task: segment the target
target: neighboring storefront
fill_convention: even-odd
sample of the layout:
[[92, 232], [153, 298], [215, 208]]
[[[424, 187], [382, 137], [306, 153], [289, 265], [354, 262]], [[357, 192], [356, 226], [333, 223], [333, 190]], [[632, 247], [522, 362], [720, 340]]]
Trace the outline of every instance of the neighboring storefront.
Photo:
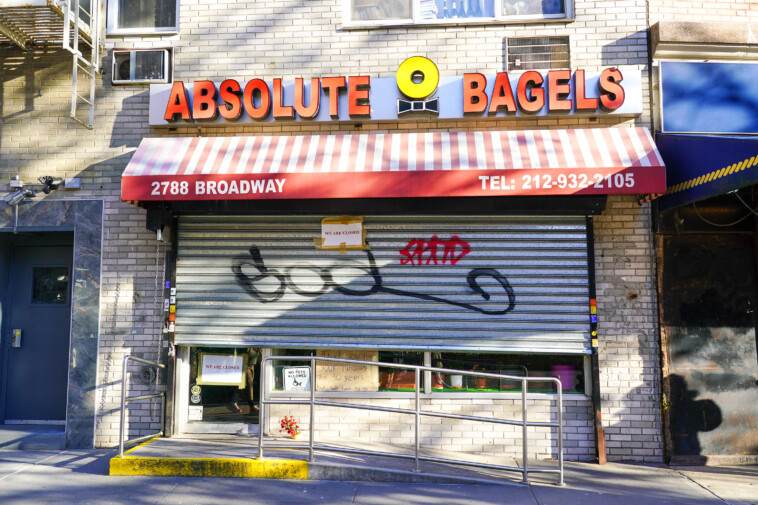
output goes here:
[[[667, 166], [667, 193], [654, 201], [657, 208], [657, 257], [659, 264], [659, 295], [663, 358], [664, 413], [667, 459], [679, 463], [754, 462], [758, 454], [758, 363], [755, 308], [758, 301], [758, 276], [756, 272], [756, 184], [758, 180], [758, 118], [754, 91], [758, 65], [742, 58], [749, 58], [747, 26], [660, 22], [653, 27], [654, 57], [659, 58], [660, 112], [657, 142]], [[721, 55], [718, 62], [709, 61], [716, 53]]]

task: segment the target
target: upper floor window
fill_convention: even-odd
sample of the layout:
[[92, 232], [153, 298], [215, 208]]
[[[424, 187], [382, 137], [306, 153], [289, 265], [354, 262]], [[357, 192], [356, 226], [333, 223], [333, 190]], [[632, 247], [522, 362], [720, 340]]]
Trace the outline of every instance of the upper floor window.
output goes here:
[[173, 33], [178, 32], [179, 6], [179, 0], [108, 0], [107, 29], [109, 34], [150, 34]]
[[548, 37], [523, 37], [506, 39], [507, 71], [570, 69], [570, 45], [568, 36], [550, 36]]
[[344, 24], [350, 26], [430, 24], [521, 21], [569, 18], [572, 0], [345, 0], [345, 9]]

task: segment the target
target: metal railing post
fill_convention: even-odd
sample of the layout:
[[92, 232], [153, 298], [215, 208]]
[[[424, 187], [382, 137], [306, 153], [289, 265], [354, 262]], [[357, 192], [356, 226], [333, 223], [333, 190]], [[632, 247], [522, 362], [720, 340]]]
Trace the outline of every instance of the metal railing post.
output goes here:
[[562, 388], [562, 384], [559, 382], [557, 399], [558, 403], [557, 407], [558, 427], [558, 452], [559, 474], [559, 480], [558, 485], [561, 486], [565, 485], [564, 480], [564, 459], [563, 436], [563, 411]]
[[415, 381], [415, 465], [414, 472], [420, 472], [419, 458], [420, 444], [420, 369], [416, 368], [414, 373]]
[[160, 411], [161, 421], [161, 427], [160, 431], [165, 434], [165, 429], [166, 421], [165, 423], [166, 404], [165, 397], [164, 395], [161, 399], [161, 407]]
[[528, 484], [528, 458], [527, 460], [528, 448], [527, 403], [527, 388], [528, 381], [525, 379], [522, 380], [522, 421], [523, 457], [523, 477], [522, 484]]
[[123, 360], [122, 373], [121, 409], [120, 412], [119, 439], [119, 456], [123, 457], [124, 448], [125, 426], [125, 415], [126, 395], [126, 391], [128, 386], [127, 377], [127, 371], [129, 356], [125, 356]]
[[71, 50], [70, 41], [70, 30], [71, 0], [65, 0], [64, 21], [64, 30], [62, 47], [67, 50]]
[[99, 51], [97, 36], [98, 31], [91, 28], [98, 22], [98, 4], [97, 0], [93, 0], [90, 4], [90, 9], [94, 9], [94, 14], [89, 12], [90, 18], [90, 28], [91, 58], [90, 73], [91, 71], [90, 82], [90, 99], [89, 122], [90, 126], [94, 124], [94, 108], [96, 92], [95, 91], [95, 78], [98, 68], [96, 65], [97, 61], [97, 54]]
[[311, 379], [310, 402], [309, 434], [309, 461], [314, 461], [314, 447], [315, 425], [315, 401], [316, 379], [316, 361], [315, 357], [312, 357], [311, 362]]
[[258, 459], [263, 459], [263, 437], [265, 413], [264, 391], [266, 390], [266, 379], [268, 375], [267, 368], [269, 362], [268, 357], [264, 357], [261, 361], [261, 373], [259, 397], [259, 422], [258, 445]]
[[161, 398], [161, 405], [160, 420], [161, 428], [159, 432], [153, 434], [145, 435], [129, 441], [130, 443], [134, 443], [148, 439], [152, 437], [164, 435], [165, 427], [165, 422], [166, 396], [165, 392], [148, 395], [144, 395], [127, 397], [128, 383], [128, 364], [130, 360], [156, 367], [160, 369], [165, 368], [165, 365], [158, 363], [131, 356], [125, 356], [123, 360], [122, 373], [121, 405], [120, 412], [119, 435], [119, 456], [123, 457], [123, 452], [126, 441], [125, 426], [126, 406], [127, 402], [157, 398]]
[[[528, 390], [530, 381], [544, 381], [544, 378], [477, 372], [438, 367], [372, 362], [361, 360], [307, 356], [268, 356], [262, 360], [261, 401], [261, 413], [268, 404], [293, 405], [308, 405], [310, 409], [309, 444], [308, 442], [309, 460], [315, 459], [315, 449], [356, 454], [396, 457], [415, 461], [414, 472], [420, 472], [420, 460], [446, 464], [456, 464], [491, 469], [498, 469], [522, 473], [522, 484], [529, 484], [529, 473], [559, 473], [558, 485], [564, 485], [563, 401], [561, 380], [554, 378], [550, 379], [558, 387], [557, 396], [550, 401], [557, 401], [557, 421], [529, 421], [528, 406]], [[426, 456], [420, 455], [421, 416], [449, 419], [457, 419], [522, 427], [522, 467], [480, 463], [469, 461]], [[420, 403], [421, 398], [422, 372], [444, 372], [520, 382], [521, 387], [522, 416], [520, 421], [516, 419], [488, 418], [459, 414], [422, 410]], [[414, 454], [346, 448], [337, 446], [315, 444], [315, 405], [330, 407], [397, 413], [414, 416], [415, 432], [415, 449]], [[317, 361], [336, 363], [351, 363], [369, 366], [380, 366], [396, 369], [414, 369], [414, 396], [415, 404], [414, 408], [356, 404], [316, 398], [317, 379], [315, 370]], [[266, 365], [275, 358], [293, 361], [310, 362], [312, 378], [309, 397], [299, 393], [287, 398], [266, 398], [268, 386]], [[557, 454], [559, 469], [530, 468], [528, 459], [529, 453], [529, 426], [544, 428], [558, 428]], [[278, 449], [305, 449], [305, 444], [297, 445], [276, 443], [264, 445], [262, 427], [258, 435], [258, 457], [263, 458], [263, 448]]]

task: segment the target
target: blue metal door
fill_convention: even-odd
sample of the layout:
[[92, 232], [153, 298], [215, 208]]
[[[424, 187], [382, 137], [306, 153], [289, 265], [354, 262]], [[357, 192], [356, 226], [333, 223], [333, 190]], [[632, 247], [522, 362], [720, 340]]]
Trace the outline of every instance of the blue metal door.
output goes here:
[[32, 246], [12, 245], [10, 252], [10, 269], [6, 299], [9, 309], [5, 311], [8, 321], [3, 325], [6, 360], [4, 418], [5, 424], [65, 421], [66, 411], [70, 333], [72, 246]]

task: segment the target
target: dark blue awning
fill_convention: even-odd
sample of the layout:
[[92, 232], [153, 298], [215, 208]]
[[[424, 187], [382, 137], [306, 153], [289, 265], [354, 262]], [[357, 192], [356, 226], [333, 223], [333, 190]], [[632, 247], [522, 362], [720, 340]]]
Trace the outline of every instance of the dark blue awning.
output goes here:
[[758, 138], [691, 135], [657, 134], [656, 143], [666, 165], [667, 193], [659, 198], [659, 209], [663, 210], [687, 204], [722, 194], [758, 183]]

